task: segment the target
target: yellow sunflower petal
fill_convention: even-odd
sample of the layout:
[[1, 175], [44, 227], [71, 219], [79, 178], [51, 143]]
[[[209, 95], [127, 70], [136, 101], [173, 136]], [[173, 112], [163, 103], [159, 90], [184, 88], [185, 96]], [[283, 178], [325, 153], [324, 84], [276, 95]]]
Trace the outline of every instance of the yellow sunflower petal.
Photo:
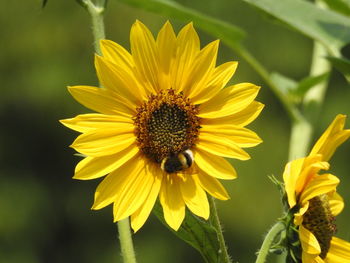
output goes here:
[[147, 167], [146, 160], [138, 160], [143, 163], [143, 167], [138, 175], [128, 186], [123, 188], [118, 194], [115, 201], [113, 206], [114, 222], [118, 221], [131, 215], [143, 204], [151, 192], [153, 185], [156, 180], [156, 176], [148, 172]]
[[297, 194], [301, 193], [310, 181], [317, 175], [320, 170], [328, 170], [329, 168], [329, 163], [320, 161], [322, 160], [322, 155], [314, 155], [312, 156], [308, 156], [304, 158], [304, 162], [302, 171], [301, 171], [295, 187], [295, 190]]
[[288, 199], [288, 203], [290, 207], [291, 208], [295, 206], [296, 204], [296, 184], [302, 168], [305, 158], [302, 158], [295, 160], [288, 163], [285, 167], [283, 174], [283, 179], [285, 184], [285, 188], [287, 195]]
[[88, 180], [98, 178], [103, 176], [117, 169], [129, 160], [138, 153], [139, 149], [136, 145], [132, 145], [116, 154], [100, 157], [87, 157], [78, 163], [75, 169], [75, 174], [73, 178], [81, 180]]
[[200, 135], [200, 139], [196, 146], [200, 149], [215, 155], [242, 160], [246, 160], [250, 159], [250, 158], [249, 154], [245, 152], [245, 151], [235, 144], [230, 140], [226, 138], [222, 138], [222, 137], [211, 134], [207, 134], [201, 133]]
[[336, 176], [329, 174], [324, 174], [316, 176], [315, 176], [306, 187], [300, 196], [300, 202], [304, 202], [313, 198], [319, 195], [326, 194], [328, 193], [336, 190], [336, 188], [340, 181], [339, 180]]
[[180, 184], [179, 180], [183, 180], [174, 176], [167, 175], [163, 177], [163, 180], [159, 196], [162, 207], [163, 207], [164, 217], [165, 220], [170, 227], [176, 231], [178, 230], [185, 216], [185, 205], [180, 189]]
[[112, 114], [110, 115], [116, 114], [125, 116], [131, 118], [136, 112], [132, 104], [127, 105], [122, 99], [112, 92], [104, 88], [100, 88], [88, 86], [73, 86], [71, 87], [67, 87], [72, 96], [80, 103], [86, 107], [95, 111], [105, 114]]
[[155, 202], [158, 196], [160, 190], [162, 179], [162, 174], [159, 170], [159, 168], [154, 165], [151, 164], [149, 167], [150, 169], [149, 173], [153, 175], [154, 176], [154, 180], [153, 184], [145, 201], [140, 207], [139, 209], [135, 211], [136, 212], [131, 215], [131, 225], [135, 233], [136, 232], [143, 226], [143, 225], [147, 219], [153, 208]]
[[301, 225], [299, 228], [299, 236], [301, 243], [302, 248], [304, 252], [308, 254], [319, 255], [321, 251], [321, 250], [320, 246], [316, 238], [311, 232]]
[[59, 121], [67, 127], [76, 131], [83, 133], [103, 128], [109, 128], [117, 126], [121, 123], [126, 123], [133, 124], [132, 119], [121, 115], [113, 115], [97, 114], [91, 113], [93, 114], [85, 114], [77, 115], [76, 117], [62, 120]]
[[336, 192], [332, 192], [334, 193], [329, 194], [329, 203], [331, 212], [333, 216], [338, 216], [336, 215], [340, 214], [344, 207], [344, 201], [342, 197]]
[[214, 134], [223, 138], [227, 138], [233, 141], [237, 146], [242, 147], [252, 147], [257, 145], [261, 143], [262, 141], [260, 137], [254, 132], [248, 129], [241, 127], [240, 127], [233, 125], [227, 124], [219, 125], [221, 124], [213, 125], [207, 125], [203, 124], [202, 126], [201, 124], [201, 136], [205, 133], [209, 133]]
[[301, 225], [303, 221], [303, 217], [305, 213], [306, 213], [309, 208], [310, 203], [311, 202], [307, 201], [299, 205], [302, 207], [300, 207], [298, 212], [294, 214], [294, 224], [297, 225]]
[[333, 236], [331, 241], [331, 245], [329, 250], [325, 259], [326, 263], [350, 263], [350, 243], [346, 241], [339, 238]]
[[126, 71], [125, 69], [117, 65], [102, 57], [95, 55], [95, 66], [99, 80], [104, 87], [112, 90], [116, 93], [128, 100], [135, 108], [139, 105], [141, 101], [147, 99], [147, 95], [142, 87], [140, 87], [139, 83], [131, 73]]
[[201, 104], [207, 101], [216, 95], [221, 89], [225, 87], [225, 86], [231, 78], [234, 73], [236, 69], [238, 64], [236, 61], [231, 61], [233, 62], [228, 62], [223, 64], [219, 66], [214, 69], [207, 84], [200, 89], [195, 91], [197, 92], [190, 95], [191, 99], [191, 101], [195, 104]]
[[125, 149], [135, 142], [135, 136], [133, 133], [134, 127], [128, 123], [124, 125], [120, 124], [118, 128], [114, 128], [94, 130], [80, 135], [78, 136], [71, 146], [77, 151], [85, 155], [94, 157], [103, 156], [114, 154], [121, 151]]
[[150, 84], [147, 87], [152, 90], [149, 91], [156, 93], [157, 90], [160, 90], [158, 79], [159, 71], [159, 58], [158, 53], [156, 47], [156, 43], [154, 38], [152, 34], [149, 30], [144, 24], [137, 20], [133, 25], [131, 29], [130, 38], [130, 42], [132, 55], [137, 69], [140, 77], [142, 77], [144, 82]]
[[311, 152], [310, 155], [319, 154], [323, 154], [323, 160], [327, 161], [331, 158], [338, 146], [345, 142], [350, 136], [350, 129], [344, 130], [345, 121], [347, 116], [338, 114], [331, 124], [327, 129], [322, 135], [316, 143]]
[[234, 85], [224, 89], [215, 96], [210, 100], [204, 103], [200, 107], [200, 113], [197, 115], [202, 118], [218, 118], [223, 117], [237, 113], [241, 111], [247, 107], [253, 102], [259, 91], [260, 87], [250, 83], [239, 83], [241, 84]]
[[197, 94], [203, 90], [203, 87], [207, 86], [209, 81], [211, 80], [212, 73], [215, 67], [218, 49], [219, 43], [218, 39], [210, 43], [201, 50], [196, 57], [185, 83], [182, 90], [186, 97], [192, 98]]
[[234, 125], [241, 127], [243, 127], [249, 124], [257, 118], [261, 112], [265, 105], [259, 102], [253, 101], [251, 104], [241, 111], [235, 114], [224, 117], [218, 118], [212, 118], [208, 119], [204, 118], [201, 121], [202, 124], [207, 125], [223, 125], [227, 124]]
[[131, 184], [135, 181], [141, 171], [144, 167], [144, 162], [139, 154], [137, 154], [131, 159], [123, 165], [118, 169], [114, 171], [104, 178], [102, 182], [98, 186], [95, 192], [95, 199], [93, 204], [92, 209], [97, 210], [102, 208], [110, 204], [115, 201], [119, 193], [124, 189], [129, 188]]
[[166, 89], [171, 87], [170, 68], [175, 58], [176, 50], [176, 36], [173, 29], [171, 24], [167, 21], [162, 28], [158, 34], [156, 41], [157, 47], [159, 52], [160, 74], [159, 78], [160, 84], [162, 88]]
[[184, 87], [184, 82], [189, 76], [190, 69], [192, 66], [193, 62], [197, 55], [200, 49], [200, 43], [199, 38], [194, 28], [192, 23], [189, 24], [182, 28], [177, 37], [177, 45], [176, 56], [173, 65], [171, 69], [172, 82], [172, 86], [176, 92], [181, 92]]
[[182, 194], [183, 199], [186, 205], [189, 209], [193, 213], [205, 219], [208, 219], [209, 217], [210, 210], [209, 205], [205, 191], [202, 188], [199, 183], [195, 181], [192, 177], [192, 175], [187, 175], [184, 181], [181, 181], [180, 185], [180, 189]]
[[303, 251], [302, 254], [302, 263], [325, 263], [325, 261], [320, 257], [314, 254], [307, 254], [307, 253]]
[[199, 174], [193, 174], [192, 176], [195, 181], [200, 184], [202, 188], [212, 196], [220, 200], [227, 200], [230, 198], [226, 190], [218, 180], [202, 171], [199, 171]]
[[120, 45], [112, 41], [104, 39], [100, 41], [100, 47], [104, 58], [125, 69], [130, 72], [132, 72], [133, 67], [134, 69], [134, 64], [133, 59], [130, 53]]
[[207, 174], [216, 178], [223, 179], [230, 179], [228, 180], [234, 179], [238, 176], [235, 170], [231, 164], [226, 160], [222, 157], [211, 154], [205, 151], [199, 150], [201, 149], [197, 149], [194, 153], [194, 158], [195, 162], [201, 170], [205, 171]]

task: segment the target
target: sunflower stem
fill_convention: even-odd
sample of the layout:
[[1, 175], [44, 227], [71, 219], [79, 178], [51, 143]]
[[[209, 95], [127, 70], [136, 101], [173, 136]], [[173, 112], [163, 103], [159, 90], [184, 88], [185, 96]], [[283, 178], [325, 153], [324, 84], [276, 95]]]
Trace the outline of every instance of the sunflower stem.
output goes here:
[[292, 122], [290, 139], [289, 148], [289, 161], [294, 160], [298, 158], [304, 157], [307, 154], [312, 136], [313, 131], [313, 127], [312, 126], [308, 120], [304, 118], [301, 119], [296, 121]]
[[259, 251], [257, 254], [257, 258], [255, 262], [256, 263], [262, 263], [266, 262], [266, 259], [269, 253], [269, 250], [275, 239], [285, 228], [285, 226], [283, 222], [279, 221], [274, 225], [272, 227], [267, 234]]
[[[91, 17], [92, 23], [92, 29], [94, 40], [94, 44], [95, 52], [99, 55], [101, 55], [100, 42], [101, 39], [105, 39], [104, 16], [104, 12], [107, 4], [107, 0], [96, 0], [95, 3], [90, 0], [78, 0], [79, 3], [87, 10]], [[122, 255], [124, 263], [136, 263], [136, 259], [133, 245], [130, 227], [129, 218], [118, 221], [118, 227], [119, 237]]]
[[101, 52], [100, 48], [99, 43], [101, 39], [105, 39], [104, 18], [104, 13], [107, 0], [97, 0], [95, 4], [90, 0], [81, 0], [82, 4], [86, 9], [90, 15], [92, 20], [92, 29], [93, 33], [94, 41], [95, 52], [101, 56]]
[[[328, 85], [328, 77], [324, 81], [316, 85], [307, 91], [304, 97], [303, 103], [305, 116], [314, 124], [316, 124], [319, 117], [320, 113], [324, 100]], [[313, 53], [310, 71], [310, 76], [315, 76], [331, 72], [331, 64], [326, 58], [330, 53], [330, 51], [326, 49], [327, 48], [318, 41], [314, 41]], [[320, 0], [315, 0], [315, 5], [321, 8], [327, 8], [324, 2]]]
[[125, 218], [127, 219], [120, 220], [118, 223], [119, 238], [121, 246], [121, 250], [123, 258], [124, 263], [136, 263], [136, 259], [134, 250], [133, 245], [130, 228], [129, 218]]
[[[297, 158], [306, 156], [308, 152], [314, 129], [314, 125], [317, 123], [324, 100], [328, 84], [328, 77], [327, 79], [311, 88], [305, 95], [303, 99], [303, 117], [295, 121], [292, 121], [292, 125], [289, 154], [289, 161]], [[316, 41], [314, 41], [314, 46], [310, 72], [310, 76], [315, 76], [330, 72], [331, 66], [325, 57], [328, 55], [327, 49], [323, 45]], [[322, 1], [316, 0], [315, 3], [318, 7], [324, 8]]]
[[223, 231], [220, 222], [217, 209], [214, 198], [210, 196], [209, 199], [210, 206], [211, 210], [211, 221], [213, 225], [216, 230], [217, 235], [220, 246], [219, 254], [221, 258], [223, 263], [232, 263], [230, 256], [228, 255], [227, 246], [226, 246], [223, 234]]

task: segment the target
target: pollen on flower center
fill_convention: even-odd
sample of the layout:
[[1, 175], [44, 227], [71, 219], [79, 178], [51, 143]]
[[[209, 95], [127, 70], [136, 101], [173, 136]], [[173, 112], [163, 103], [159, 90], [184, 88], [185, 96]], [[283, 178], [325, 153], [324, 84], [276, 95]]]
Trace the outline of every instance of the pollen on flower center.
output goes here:
[[195, 144], [198, 137], [200, 126], [200, 118], [195, 115], [198, 114], [198, 106], [191, 104], [189, 99], [180, 94], [176, 94], [173, 89], [161, 90], [157, 95], [151, 95], [149, 99], [137, 108], [137, 114], [134, 119], [135, 133], [139, 147], [143, 153], [155, 162], [160, 163], [166, 157], [172, 154], [176, 154], [190, 148]]
[[330, 243], [332, 238], [336, 231], [335, 218], [331, 213], [329, 205], [328, 196], [326, 195], [321, 195], [313, 198], [309, 201], [309, 208], [305, 214], [303, 220], [303, 226], [313, 233], [318, 241], [320, 245], [321, 249], [320, 257], [324, 260], [326, 256], [330, 247]]

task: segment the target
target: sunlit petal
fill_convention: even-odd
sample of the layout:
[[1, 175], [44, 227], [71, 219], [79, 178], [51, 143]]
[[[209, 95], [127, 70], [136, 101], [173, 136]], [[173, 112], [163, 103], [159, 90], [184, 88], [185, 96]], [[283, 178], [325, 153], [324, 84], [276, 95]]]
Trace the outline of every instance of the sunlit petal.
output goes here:
[[135, 232], [139, 230], [143, 225], [147, 219], [153, 208], [155, 202], [158, 196], [160, 190], [162, 179], [162, 173], [157, 172], [158, 167], [155, 167], [155, 165], [150, 165], [147, 167], [148, 175], [149, 176], [154, 176], [154, 179], [153, 184], [145, 201], [132, 215], [131, 218], [131, 225], [134, 231]]
[[159, 196], [162, 207], [163, 207], [164, 217], [165, 220], [170, 227], [175, 230], [178, 230], [184, 218], [185, 214], [185, 205], [180, 188], [179, 180], [183, 180], [175, 176], [172, 177], [169, 175], [163, 177], [163, 180]]
[[312, 199], [313, 197], [328, 193], [336, 190], [336, 186], [339, 184], [339, 180], [336, 176], [329, 174], [324, 174], [316, 177], [309, 183], [305, 189], [301, 194], [300, 199], [301, 202]]
[[106, 156], [98, 157], [87, 157], [78, 163], [75, 169], [74, 179], [84, 180], [88, 180], [98, 178], [107, 174], [117, 169], [137, 154], [139, 150], [136, 145], [130, 145], [129, 147], [115, 154]]
[[152, 90], [149, 91], [156, 93], [156, 91], [160, 89], [158, 78], [159, 70], [159, 58], [155, 40], [152, 34], [149, 30], [144, 24], [137, 20], [133, 25], [131, 29], [130, 38], [131, 50], [134, 61], [139, 74], [145, 84]]
[[133, 105], [128, 102], [112, 92], [103, 88], [100, 88], [88, 86], [73, 86], [71, 87], [67, 87], [72, 96], [83, 105], [90, 109], [94, 110], [101, 113], [109, 115], [117, 114], [118, 115], [122, 115], [130, 118], [134, 115], [136, 111], [133, 107]]
[[98, 186], [95, 193], [95, 198], [94, 203], [92, 209], [100, 209], [110, 204], [115, 201], [119, 194], [127, 188], [127, 190], [130, 186], [136, 179], [144, 166], [144, 162], [140, 156], [141, 155], [136, 155], [122, 166], [118, 169], [106, 176], [103, 180]]
[[241, 160], [246, 160], [250, 159], [250, 156], [242, 149], [237, 145], [235, 144], [230, 140], [226, 138], [222, 138], [222, 137], [211, 134], [201, 134], [200, 140], [196, 146], [200, 149], [209, 153], [220, 156], [224, 157], [233, 158]]
[[202, 188], [199, 183], [195, 181], [192, 177], [192, 175], [187, 175], [185, 179], [185, 180], [180, 183], [180, 188], [183, 198], [184, 201], [186, 205], [190, 210], [193, 213], [205, 219], [208, 219], [210, 211], [206, 193], [205, 192]]
[[82, 134], [73, 142], [72, 147], [79, 152], [83, 154], [88, 156], [92, 156], [96, 157], [109, 155], [117, 153], [125, 149], [135, 142], [135, 137], [133, 133], [133, 127], [128, 124], [124, 126], [120, 124], [117, 129], [110, 128], [108, 129], [101, 129], [95, 130]]
[[205, 171], [208, 174], [216, 178], [223, 179], [234, 179], [238, 176], [235, 170], [231, 164], [226, 160], [222, 157], [214, 155], [202, 150], [198, 149], [197, 149], [194, 154], [195, 162], [201, 170]]
[[350, 243], [346, 241], [336, 237], [333, 237], [331, 241], [331, 245], [329, 250], [325, 261], [328, 263], [349, 263], [350, 261]]
[[346, 117], [345, 115], [339, 114], [319, 139], [316, 143], [311, 152], [310, 155], [319, 154], [323, 154], [323, 160], [327, 161], [331, 158], [338, 146], [345, 142], [350, 136], [350, 129], [344, 130], [344, 128]]
[[215, 96], [210, 100], [204, 103], [200, 107], [200, 112], [199, 117], [204, 118], [218, 118], [228, 116], [240, 112], [251, 104], [257, 95], [260, 87], [250, 83], [239, 83], [241, 84], [234, 85], [224, 89]]
[[202, 121], [203, 124], [208, 125], [223, 125], [227, 124], [234, 125], [241, 127], [243, 127], [249, 124], [257, 118], [261, 112], [264, 107], [265, 106], [261, 103], [254, 101], [251, 104], [241, 111], [235, 114], [224, 117], [218, 118], [204, 118]]
[[209, 175], [202, 171], [200, 171], [199, 174], [194, 174], [192, 175], [194, 180], [199, 183], [204, 190], [214, 197], [221, 200], [227, 200], [230, 198], [227, 192], [220, 182], [215, 178]]
[[64, 125], [69, 128], [82, 133], [92, 131], [98, 129], [115, 127], [119, 125], [119, 123], [126, 123], [133, 124], [131, 119], [122, 115], [116, 115], [93, 114], [82, 114], [73, 118], [61, 120], [59, 121]]

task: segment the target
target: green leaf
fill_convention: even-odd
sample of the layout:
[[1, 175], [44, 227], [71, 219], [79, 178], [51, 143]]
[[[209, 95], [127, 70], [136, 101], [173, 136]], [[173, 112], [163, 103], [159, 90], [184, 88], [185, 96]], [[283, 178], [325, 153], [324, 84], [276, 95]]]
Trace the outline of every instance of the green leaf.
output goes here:
[[293, 89], [294, 91], [297, 87], [297, 83], [296, 81], [285, 76], [281, 74], [276, 72], [272, 72], [270, 76], [271, 80], [273, 81], [280, 91], [286, 95], [290, 94]]
[[329, 72], [321, 74], [321, 75], [314, 76], [310, 76], [303, 79], [298, 83], [298, 82], [283, 75], [279, 73], [275, 72], [274, 72], [270, 75], [271, 79], [282, 93], [289, 97], [291, 101], [292, 101], [296, 103], [302, 102], [301, 101], [303, 97], [309, 89], [318, 84], [326, 80], [329, 76]]
[[281, 74], [276, 72], [274, 72], [270, 74], [271, 81], [275, 84], [275, 85], [289, 100], [290, 101], [294, 103], [300, 103], [302, 98], [299, 97], [295, 95], [295, 90], [297, 89], [298, 85], [297, 81], [296, 81]]
[[329, 57], [326, 58], [333, 64], [333, 65], [336, 69], [343, 73], [344, 76], [349, 83], [350, 83], [350, 60], [345, 58]]
[[162, 208], [158, 200], [153, 209], [154, 213], [163, 224], [172, 232], [177, 236], [192, 246], [199, 251], [202, 256], [207, 263], [221, 263], [222, 261], [219, 251], [220, 251], [220, 245], [218, 241], [217, 234], [215, 229], [210, 223], [199, 218], [191, 213], [187, 211], [185, 218], [179, 230], [175, 231], [168, 226], [164, 219]]
[[42, 7], [43, 9], [46, 5], [48, 0], [43, 0], [42, 3]]
[[240, 41], [244, 38], [245, 32], [241, 29], [233, 25], [211, 17], [207, 16], [189, 8], [187, 8], [173, 1], [167, 0], [119, 0], [120, 2], [149, 11], [169, 17], [175, 18], [184, 21], [193, 21], [196, 26], [218, 38], [221, 39], [231, 46], [237, 46]]
[[296, 96], [303, 97], [309, 89], [316, 85], [321, 83], [327, 80], [329, 76], [329, 72], [328, 72], [315, 76], [310, 76], [305, 78], [300, 81], [297, 87], [293, 92]]
[[331, 54], [337, 56], [341, 47], [350, 42], [350, 18], [344, 16], [330, 10], [322, 9], [309, 2], [301, 0], [285, 0], [281, 1], [271, 0], [242, 0], [273, 16], [299, 31], [307, 36], [320, 42], [327, 47]]
[[343, 14], [347, 16], [350, 16], [350, 0], [323, 0], [327, 5], [329, 8], [339, 13]]

